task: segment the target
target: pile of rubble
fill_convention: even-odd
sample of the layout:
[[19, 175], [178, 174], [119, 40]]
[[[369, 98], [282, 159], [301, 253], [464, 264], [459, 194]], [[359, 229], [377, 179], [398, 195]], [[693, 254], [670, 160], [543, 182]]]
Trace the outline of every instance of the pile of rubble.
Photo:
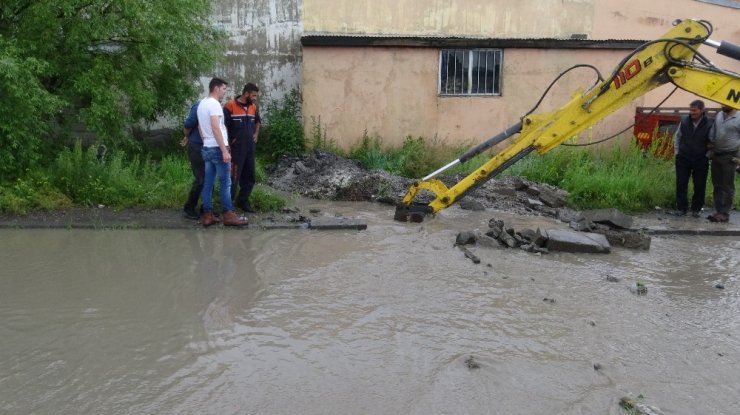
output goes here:
[[[318, 150], [307, 154], [284, 157], [268, 170], [267, 184], [277, 190], [299, 194], [305, 197], [327, 200], [344, 201], [374, 201], [396, 205], [400, 201], [414, 180], [390, 174], [384, 171], [366, 169], [356, 161], [347, 159], [328, 152]], [[461, 209], [472, 210], [496, 209], [524, 215], [537, 215], [557, 217], [559, 209], [565, 206], [568, 193], [555, 187], [544, 184], [538, 184], [519, 177], [506, 177], [488, 181], [457, 202]], [[442, 176], [438, 178], [450, 188], [465, 176], [459, 175]], [[430, 193], [420, 192], [416, 201], [424, 203], [432, 202], [434, 196]]]
[[484, 247], [518, 248], [528, 252], [544, 254], [552, 251], [590, 253], [610, 253], [612, 245], [641, 250], [649, 250], [651, 240], [649, 236], [638, 230], [631, 229], [633, 219], [615, 209], [607, 209], [576, 212], [566, 209], [560, 209], [560, 219], [569, 223], [570, 229], [549, 229], [544, 231], [527, 229], [518, 231], [506, 225], [503, 220], [491, 219], [488, 223], [488, 229], [485, 233], [478, 231], [464, 231], [457, 235], [455, 245], [460, 246], [472, 244]]

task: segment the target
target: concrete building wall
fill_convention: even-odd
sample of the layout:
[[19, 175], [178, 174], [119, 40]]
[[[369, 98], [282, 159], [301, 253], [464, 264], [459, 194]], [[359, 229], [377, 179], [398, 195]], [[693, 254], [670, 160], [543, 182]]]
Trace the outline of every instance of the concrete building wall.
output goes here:
[[[481, 97], [444, 97], [437, 94], [439, 48], [361, 47], [311, 47], [303, 50], [303, 80], [304, 114], [307, 134], [313, 127], [312, 119], [320, 119], [329, 137], [345, 147], [357, 142], [365, 129], [372, 135], [380, 135], [386, 144], [399, 144], [406, 135], [441, 138], [449, 142], [480, 142], [516, 122], [537, 100], [550, 82], [562, 71], [575, 64], [584, 63], [596, 66], [607, 77], [628, 50], [554, 49], [504, 49], [502, 95]], [[653, 0], [649, 2], [601, 0], [530, 1], [452, 0], [419, 2], [415, 0], [378, 0], [371, 2], [324, 0], [303, 0], [303, 22], [306, 33], [328, 33], [500, 37], [544, 37], [567, 38], [574, 34], [585, 34], [588, 39], [655, 39], [669, 30], [674, 19], [692, 17], [710, 20], [716, 29], [713, 38], [740, 43], [740, 28], [736, 25], [740, 10], [691, 0]], [[674, 88], [664, 86], [637, 100], [583, 134], [583, 138], [602, 138], [622, 130], [633, 122], [635, 106], [655, 106]], [[587, 87], [593, 83], [593, 74], [579, 69], [567, 76], [552, 91], [540, 108], [543, 113], [565, 103], [578, 86]], [[715, 54], [711, 48], [701, 48], [717, 65], [740, 73], [738, 62]], [[696, 96], [679, 90], [664, 106], [685, 106]]]
[[[300, 16], [301, 0], [214, 0], [211, 20], [228, 34], [225, 62], [216, 69], [216, 75], [222, 77], [229, 82], [232, 89], [229, 94], [240, 92], [245, 82], [255, 82], [260, 87], [263, 101], [282, 98], [291, 88], [299, 87], [301, 80], [301, 51], [300, 38], [303, 32]], [[210, 76], [205, 76], [200, 80], [204, 85], [204, 93], [207, 93], [207, 86]]]

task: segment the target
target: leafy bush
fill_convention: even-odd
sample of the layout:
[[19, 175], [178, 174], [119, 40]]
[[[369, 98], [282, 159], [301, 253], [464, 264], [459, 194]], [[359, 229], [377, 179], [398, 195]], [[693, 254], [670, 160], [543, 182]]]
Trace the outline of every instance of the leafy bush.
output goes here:
[[257, 146], [257, 153], [267, 161], [273, 161], [284, 155], [298, 154], [304, 151], [305, 143], [301, 113], [301, 99], [300, 90], [292, 89], [281, 101], [268, 103], [264, 115], [264, 125], [260, 132], [260, 136]]
[[[177, 115], [197, 91], [192, 80], [209, 71], [223, 56], [223, 33], [210, 22], [212, 2], [205, 0], [134, 0], [98, 1], [56, 0], [4, 1], [0, 9], [0, 111], [3, 117], [0, 126], [7, 126], [14, 136], [9, 139], [13, 147], [34, 147], [35, 141], [26, 144], [27, 137], [37, 140], [39, 135], [60, 119], [50, 116], [65, 105], [74, 121], [82, 120], [90, 130], [110, 144], [127, 139], [126, 128], [138, 122], [152, 121], [164, 115]], [[21, 165], [31, 163], [34, 152], [14, 152], [14, 164]], [[12, 148], [1, 142], [3, 150]], [[0, 131], [0, 136], [6, 137], [5, 131]]]
[[40, 157], [41, 140], [48, 132], [49, 126], [48, 119], [62, 106], [62, 102], [45, 90], [39, 79], [49, 72], [49, 65], [35, 58], [22, 56], [17, 48], [0, 35], [0, 149], [0, 177], [11, 179], [18, 177]]

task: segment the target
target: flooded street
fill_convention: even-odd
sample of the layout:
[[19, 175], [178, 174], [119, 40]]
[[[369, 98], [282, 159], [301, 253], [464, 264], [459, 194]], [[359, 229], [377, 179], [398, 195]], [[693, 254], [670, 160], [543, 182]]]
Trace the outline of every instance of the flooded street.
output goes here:
[[[650, 251], [613, 250], [609, 255], [555, 253], [541, 256], [517, 250], [471, 248], [483, 261], [475, 265], [453, 246], [457, 231], [486, 228], [490, 217], [503, 219], [516, 228], [564, 227], [553, 219], [451, 209], [422, 224], [394, 223], [392, 207], [378, 204], [313, 202], [315, 207], [368, 221], [366, 231], [254, 230], [1, 230], [0, 245], [0, 414], [621, 414], [620, 397], [644, 395], [642, 401], [666, 414], [737, 414], [740, 401], [740, 241], [735, 237], [654, 237]], [[628, 288], [639, 279], [648, 286], [648, 295], [636, 296]], [[607, 283], [606, 274], [621, 279]]]

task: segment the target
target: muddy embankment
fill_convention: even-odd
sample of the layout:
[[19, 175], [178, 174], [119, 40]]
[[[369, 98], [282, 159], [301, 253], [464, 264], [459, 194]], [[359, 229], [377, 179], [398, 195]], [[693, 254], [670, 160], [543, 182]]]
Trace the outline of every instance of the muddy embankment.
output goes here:
[[[457, 239], [456, 244], [463, 245], [474, 243], [512, 248], [520, 248], [527, 251], [545, 253], [549, 250], [577, 252], [609, 252], [610, 244], [637, 249], [648, 249], [650, 245], [649, 237], [630, 230], [633, 219], [614, 210], [576, 212], [565, 207], [568, 192], [552, 186], [535, 183], [519, 177], [504, 177], [486, 182], [457, 202], [463, 210], [499, 210], [521, 215], [537, 215], [557, 218], [571, 226], [572, 230], [556, 230], [549, 236], [546, 230], [514, 230], [502, 222], [491, 219], [490, 230], [486, 235], [470, 232]], [[391, 204], [399, 202], [413, 181], [381, 171], [369, 171], [356, 162], [325, 152], [317, 151], [306, 155], [284, 158], [269, 171], [268, 184], [276, 189], [312, 198], [345, 201], [373, 201]], [[464, 177], [463, 175], [439, 177], [449, 188]], [[416, 200], [423, 202], [431, 201], [435, 195], [430, 193], [422, 194]]]
[[[268, 171], [268, 185], [278, 190], [299, 194], [305, 197], [327, 200], [346, 201], [372, 201], [390, 204], [398, 203], [414, 180], [392, 175], [383, 171], [371, 171], [364, 168], [356, 161], [345, 159], [327, 152], [316, 151], [305, 155], [283, 158]], [[560, 189], [547, 185], [534, 183], [518, 177], [506, 177], [490, 180], [457, 202], [462, 209], [471, 210], [482, 210], [487, 208], [507, 211], [512, 213], [558, 217], [562, 213], [568, 193]], [[459, 175], [438, 177], [448, 186], [452, 186], [465, 176]], [[433, 194], [420, 194], [416, 201], [427, 202], [433, 200]]]

